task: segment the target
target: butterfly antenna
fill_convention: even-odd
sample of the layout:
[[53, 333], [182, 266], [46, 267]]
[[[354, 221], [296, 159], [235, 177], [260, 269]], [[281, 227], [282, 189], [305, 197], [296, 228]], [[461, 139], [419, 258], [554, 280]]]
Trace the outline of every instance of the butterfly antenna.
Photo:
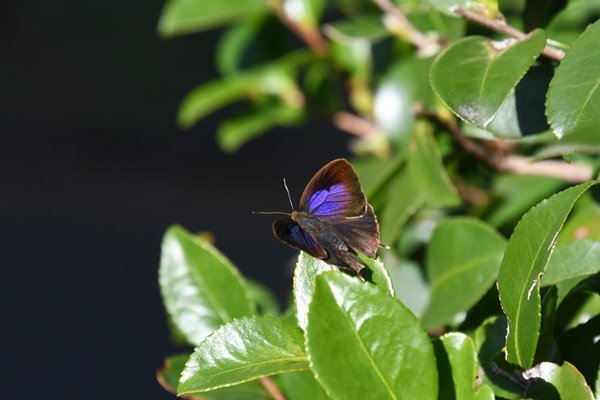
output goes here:
[[285, 215], [290, 216], [290, 213], [271, 211], [267, 211], [269, 212], [263, 211], [252, 211], [252, 214], [269, 215]]
[[286, 180], [287, 179], [283, 178], [283, 184], [287, 193], [288, 199], [293, 212], [295, 209], [295, 208], [292, 201], [289, 189], [287, 185]]

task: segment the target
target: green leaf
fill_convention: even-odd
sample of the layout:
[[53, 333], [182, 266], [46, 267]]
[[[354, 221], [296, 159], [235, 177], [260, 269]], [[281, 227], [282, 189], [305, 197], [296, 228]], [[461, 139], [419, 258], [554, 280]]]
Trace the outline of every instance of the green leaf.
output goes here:
[[402, 144], [406, 144], [415, 125], [413, 106], [417, 102], [421, 102], [427, 105], [432, 105], [434, 96], [427, 78], [433, 58], [421, 59], [410, 58], [401, 60], [392, 65], [384, 74], [375, 92], [374, 105], [374, 119], [378, 128], [392, 139]]
[[577, 203], [573, 211], [561, 232], [558, 239], [558, 243], [562, 243], [567, 241], [574, 240], [585, 239], [600, 240], [600, 205], [593, 198], [590, 192], [586, 192]]
[[600, 272], [600, 241], [584, 240], [579, 240], [557, 245], [548, 263], [547, 269], [541, 281], [542, 286], [556, 285], [558, 290], [558, 303], [560, 304], [573, 288], [574, 288], [581, 282], [591, 276]]
[[236, 318], [254, 314], [254, 307], [242, 278], [233, 264], [211, 245], [205, 241], [197, 240], [181, 227], [175, 226], [168, 229], [163, 239], [159, 279], [163, 302], [173, 322], [186, 337], [190, 344], [196, 344], [220, 326]]
[[432, 6], [439, 10], [447, 13], [452, 14], [450, 10], [452, 7], [457, 6], [461, 7], [466, 8], [470, 1], [471, 0], [427, 0]]
[[543, 201], [526, 213], [515, 229], [509, 241], [498, 276], [498, 288], [503, 309], [509, 320], [509, 329], [507, 337], [507, 361], [528, 368], [532, 366], [540, 329], [540, 304], [539, 281], [555, 245], [556, 238], [575, 202], [595, 182], [587, 182], [561, 192]]
[[451, 110], [462, 119], [481, 128], [485, 128], [493, 119], [504, 102], [544, 48], [545, 42], [545, 35], [543, 31], [537, 30], [532, 32], [526, 40], [514, 43], [512, 41], [494, 42], [484, 37], [474, 36], [459, 40], [439, 55], [431, 67], [430, 80], [434, 90]]
[[201, 31], [222, 26], [251, 15], [266, 12], [266, 2], [259, 0], [221, 0], [217, 1], [195, 0], [169, 0], [165, 6], [162, 12], [159, 23], [159, 33], [165, 37], [172, 37], [178, 35]]
[[534, 361], [535, 363], [547, 360], [552, 359], [553, 352], [555, 344], [554, 342], [555, 338], [556, 312], [557, 307], [558, 293], [555, 287], [551, 287], [545, 292], [541, 302], [541, 317], [540, 332]]
[[[337, 270], [338, 268], [313, 257], [304, 252], [300, 252], [296, 266], [294, 276], [293, 291], [296, 308], [296, 316], [300, 327], [304, 330], [306, 330], [308, 307], [313, 295], [314, 287], [314, 282], [317, 276], [323, 272]], [[394, 287], [390, 275], [380, 258], [375, 260], [359, 253], [358, 257], [361, 261], [371, 272], [367, 272], [363, 271], [366, 278], [368, 278], [379, 287], [391, 296], [395, 296]]]
[[306, 335], [311, 368], [318, 380], [333, 399], [437, 399], [437, 373], [432, 346], [427, 335], [413, 314], [396, 299], [373, 286], [351, 278], [337, 271], [323, 273], [316, 279], [314, 296], [310, 305]]
[[385, 27], [382, 23], [380, 16], [368, 15], [364, 15], [350, 20], [345, 19], [328, 23], [327, 25], [338, 31], [342, 34], [348, 37], [359, 38], [365, 38], [372, 42], [376, 42], [390, 35], [389, 31]]
[[321, 386], [315, 379], [311, 371], [303, 371], [299, 372], [293, 372], [280, 375], [275, 377], [275, 381], [283, 392], [286, 400], [328, 400], [329, 398]]
[[422, 315], [429, 298], [429, 287], [426, 282], [421, 267], [414, 261], [407, 259], [398, 260], [391, 252], [384, 252], [384, 258], [385, 262], [389, 269], [396, 292], [397, 298], [417, 316]]
[[270, 129], [277, 126], [287, 126], [295, 124], [299, 122], [303, 115], [303, 108], [293, 107], [279, 101], [278, 103], [265, 106], [241, 116], [229, 119], [220, 125], [217, 135], [219, 145], [223, 151], [230, 153], [237, 151], [241, 146], [263, 134]]
[[600, 126], [600, 77], [600, 69], [595, 66], [600, 65], [600, 55], [597, 45], [600, 40], [600, 21], [597, 21], [585, 30], [573, 44], [556, 70], [547, 95], [547, 106], [546, 110], [549, 122], [555, 135], [560, 138], [578, 131], [589, 131], [596, 132]]
[[293, 371], [304, 370], [308, 368], [308, 360], [304, 348], [304, 339], [301, 332], [296, 326], [290, 325], [277, 318], [265, 316], [256, 316], [249, 318], [242, 318], [223, 326], [210, 335], [197, 346], [186, 365], [179, 382], [178, 395], [210, 391], [215, 389], [234, 385], [275, 374]]
[[381, 216], [381, 241], [386, 244], [392, 246], [397, 240], [404, 225], [407, 221], [423, 204], [423, 199], [417, 185], [413, 180], [412, 177], [405, 168], [396, 175], [389, 184], [389, 189], [387, 193], [385, 207]]
[[389, 293], [390, 296], [395, 297], [395, 291], [391, 276], [383, 261], [379, 258], [373, 259], [365, 255], [359, 253], [358, 257], [363, 264], [369, 269], [369, 271], [361, 270], [361, 275], [368, 281], [373, 283], [385, 292]]
[[503, 364], [504, 358], [503, 347], [504, 349], [507, 329], [507, 322], [505, 316], [494, 316], [486, 320], [476, 329], [474, 338], [477, 350], [479, 362], [483, 368], [484, 374], [484, 382], [492, 388], [496, 396], [507, 399], [521, 399], [521, 389], [493, 371], [492, 363]]
[[315, 278], [320, 274], [326, 271], [334, 271], [336, 267], [313, 257], [304, 252], [300, 252], [294, 273], [293, 288], [294, 301], [296, 308], [296, 316], [299, 325], [305, 332], [308, 319], [308, 307], [313, 295]]
[[204, 84], [194, 89], [185, 96], [179, 108], [177, 119], [180, 126], [184, 128], [189, 128], [207, 115], [235, 102], [258, 95], [269, 96], [275, 96], [291, 107], [298, 108], [303, 104], [303, 98], [292, 76], [294, 72], [302, 65], [312, 60], [314, 56], [306, 51], [300, 50], [288, 54], [269, 64], [257, 67], [253, 69]]
[[456, 190], [450, 181], [443, 164], [439, 149], [432, 135], [428, 126], [418, 123], [413, 133], [409, 147], [408, 166], [408, 171], [420, 194], [426, 203], [434, 207], [450, 207], [459, 205], [461, 200]]
[[[222, 400], [226, 399], [237, 400], [267, 400], [272, 398], [260, 383], [254, 381], [231, 387], [218, 389], [202, 395], [202, 399], [209, 400]], [[185, 354], [167, 357], [163, 369], [157, 373], [157, 378], [162, 387], [171, 393], [176, 394], [176, 389], [182, 372], [189, 357], [190, 356]]]
[[561, 366], [548, 362], [544, 362], [524, 372], [523, 376], [529, 380], [530, 384], [527, 391], [527, 396], [535, 399], [552, 400], [594, 400], [592, 392], [579, 371], [571, 364], [566, 362]]
[[477, 356], [474, 343], [469, 337], [462, 333], [455, 332], [442, 335], [434, 345], [438, 364], [438, 370], [440, 374], [440, 400], [444, 399], [465, 400], [495, 400], [494, 394], [491, 388], [484, 384], [480, 386], [476, 383], [478, 372], [478, 365]]
[[442, 221], [436, 228], [431, 239], [427, 253], [427, 271], [431, 289], [430, 302], [423, 316], [423, 323], [425, 327], [439, 327], [452, 321], [457, 313], [465, 312], [481, 299], [496, 280], [506, 245], [506, 240], [488, 225], [474, 218], [453, 218]]
[[248, 294], [251, 300], [256, 304], [257, 312], [260, 315], [268, 315], [275, 316], [279, 315], [279, 305], [277, 300], [271, 291], [267, 287], [260, 283], [255, 281], [247, 281]]
[[258, 90], [257, 78], [255, 73], [251, 72], [241, 73], [241, 74], [209, 82], [194, 89], [185, 96], [179, 108], [177, 119], [179, 125], [184, 128], [191, 128], [194, 124], [208, 115], [226, 106], [243, 99], [253, 90]]
[[359, 177], [363, 187], [366, 197], [371, 200], [377, 196], [386, 184], [402, 166], [405, 161], [405, 155], [398, 153], [395, 158], [389, 160], [374, 158], [363, 158], [353, 159], [352, 163]]

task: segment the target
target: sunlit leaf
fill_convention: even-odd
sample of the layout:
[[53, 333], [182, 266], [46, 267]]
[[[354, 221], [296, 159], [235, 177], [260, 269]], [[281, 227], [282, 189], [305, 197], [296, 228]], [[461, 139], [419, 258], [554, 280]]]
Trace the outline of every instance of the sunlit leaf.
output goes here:
[[489, 289], [496, 279], [507, 241], [489, 226], [473, 218], [455, 218], [443, 221], [436, 227], [428, 248], [427, 259], [427, 272], [431, 287], [430, 302], [423, 316], [423, 323], [425, 327], [435, 327], [444, 325], [452, 321], [457, 313], [465, 312], [475, 304]]
[[396, 299], [372, 285], [349, 277], [337, 271], [323, 273], [317, 277], [313, 299], [310, 305], [307, 329], [307, 346], [312, 368], [318, 380], [334, 399], [343, 399], [437, 399], [437, 374], [432, 346], [427, 335], [411, 312]]
[[504, 102], [541, 52], [545, 44], [545, 35], [543, 31], [537, 30], [530, 34], [526, 40], [517, 42], [508, 41], [500, 42], [494, 42], [484, 37], [472, 36], [459, 40], [439, 55], [431, 67], [430, 78], [434, 90], [451, 110], [462, 119], [481, 128], [485, 128], [493, 119]]
[[211, 245], [205, 241], [197, 240], [182, 228], [175, 225], [169, 229], [163, 239], [159, 281], [164, 304], [172, 320], [190, 343], [195, 345], [220, 326], [238, 317], [253, 315], [255, 306], [251, 300], [242, 277], [230, 261]]
[[178, 385], [178, 395], [192, 393], [205, 392], [254, 380], [258, 378], [285, 372], [304, 370], [308, 368], [308, 359], [304, 349], [304, 339], [300, 330], [296, 327], [273, 317], [262, 316], [238, 319], [223, 326], [207, 337], [197, 346], [184, 368]]
[[569, 49], [557, 69], [547, 95], [547, 112], [549, 123], [556, 136], [560, 138], [578, 131], [587, 132], [585, 131], [597, 132], [600, 127], [600, 67], [600, 54], [597, 45], [600, 40], [600, 21], [597, 21], [585, 30]]
[[528, 388], [527, 397], [543, 400], [551, 399], [570, 400], [594, 400], [592, 392], [579, 371], [571, 364], [567, 362], [560, 366], [556, 364], [548, 362], [544, 362], [528, 370], [523, 373], [524, 377], [528, 378], [531, 383]]
[[588, 182], [565, 190], [543, 201], [533, 208], [520, 220], [509, 241], [498, 276], [498, 288], [504, 312], [508, 316], [509, 326], [507, 338], [507, 361], [528, 368], [532, 366], [539, 335], [540, 323], [540, 280], [556, 243], [556, 238], [575, 202], [594, 182]]

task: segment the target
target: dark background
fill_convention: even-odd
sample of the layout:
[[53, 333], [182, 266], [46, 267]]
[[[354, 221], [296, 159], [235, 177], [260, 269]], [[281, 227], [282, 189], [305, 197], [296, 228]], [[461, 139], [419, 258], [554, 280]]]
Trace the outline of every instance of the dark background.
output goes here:
[[7, 2], [0, 6], [0, 133], [0, 205], [2, 274], [0, 278], [2, 352], [0, 362], [0, 398], [113, 399], [174, 399], [155, 383], [154, 373], [172, 349], [156, 280], [162, 234], [170, 224], [178, 223], [193, 231], [207, 230], [215, 234], [218, 247], [241, 269], [242, 273], [271, 287], [282, 300], [291, 288], [291, 278], [285, 266], [295, 253], [274, 240], [270, 229], [271, 217], [250, 215], [252, 209], [288, 211], [288, 202], [280, 180], [286, 176], [296, 202], [308, 178], [329, 159], [346, 155], [346, 137], [324, 120], [311, 120], [300, 129], [277, 130], [253, 142], [234, 155], [225, 155], [215, 146], [215, 127], [225, 114], [216, 113], [189, 132], [182, 132], [174, 123], [179, 100], [194, 86], [216, 77], [213, 56], [219, 31], [166, 40], [159, 39], [155, 29], [164, 0], [130, 1], [32, 0]]

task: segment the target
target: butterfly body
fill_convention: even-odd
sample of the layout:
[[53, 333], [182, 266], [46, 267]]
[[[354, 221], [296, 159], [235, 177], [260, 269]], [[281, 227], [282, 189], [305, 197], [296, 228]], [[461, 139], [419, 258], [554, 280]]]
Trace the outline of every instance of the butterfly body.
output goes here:
[[329, 163], [315, 174], [302, 194], [299, 210], [294, 211], [287, 217], [277, 219], [273, 224], [274, 235], [280, 240], [291, 247], [304, 251], [330, 264], [351, 269], [358, 273], [365, 267], [356, 256], [358, 251], [374, 259], [379, 246], [379, 227], [372, 207], [367, 202], [357, 176], [351, 165], [345, 159], [338, 159]]

